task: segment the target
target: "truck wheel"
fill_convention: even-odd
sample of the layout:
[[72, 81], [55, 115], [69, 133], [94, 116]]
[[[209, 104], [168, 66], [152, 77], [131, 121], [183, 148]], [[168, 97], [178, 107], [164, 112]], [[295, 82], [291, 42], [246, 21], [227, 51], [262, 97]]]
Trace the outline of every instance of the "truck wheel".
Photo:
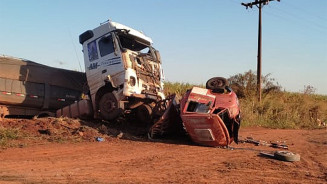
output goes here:
[[279, 160], [291, 162], [298, 161], [300, 160], [300, 155], [298, 154], [287, 151], [277, 151], [274, 153], [274, 157]]
[[101, 117], [105, 120], [113, 120], [117, 118], [120, 115], [121, 111], [118, 107], [118, 102], [114, 95], [111, 93], [105, 93], [101, 98], [99, 104], [99, 108]]
[[224, 89], [227, 85], [228, 87], [228, 82], [225, 78], [221, 77], [216, 77], [209, 79], [206, 84], [206, 89], [215, 90], [220, 89]]

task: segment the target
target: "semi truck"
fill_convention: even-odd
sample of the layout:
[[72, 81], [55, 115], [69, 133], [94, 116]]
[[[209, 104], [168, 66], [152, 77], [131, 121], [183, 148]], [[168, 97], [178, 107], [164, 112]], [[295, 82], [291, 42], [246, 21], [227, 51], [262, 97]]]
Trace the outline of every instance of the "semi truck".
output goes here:
[[161, 59], [159, 51], [152, 46], [152, 39], [141, 32], [124, 25], [111, 21], [107, 21], [99, 26], [92, 30], [87, 30], [79, 36], [79, 41], [82, 45], [84, 58], [85, 69], [85, 73], [72, 71], [50, 67], [26, 60], [10, 57], [1, 57], [0, 60], [0, 115], [3, 117], [14, 115], [49, 115], [75, 117], [92, 117], [98, 119], [111, 120], [115, 119], [125, 112], [135, 112], [136, 116], [142, 121], [148, 121], [157, 102], [165, 98], [163, 91], [163, 71], [161, 65]]
[[115, 119], [125, 112], [134, 112], [139, 120], [146, 122], [150, 120], [153, 109], [158, 101], [165, 99], [163, 91], [163, 82], [164, 78], [161, 63], [161, 59], [159, 51], [152, 46], [152, 39], [141, 32], [124, 25], [111, 21], [107, 21], [94, 29], [86, 31], [79, 36], [79, 42], [82, 44], [87, 82], [89, 88], [88, 99], [83, 100], [61, 109], [57, 111], [57, 116], [79, 117], [90, 115], [97, 119], [111, 120]]

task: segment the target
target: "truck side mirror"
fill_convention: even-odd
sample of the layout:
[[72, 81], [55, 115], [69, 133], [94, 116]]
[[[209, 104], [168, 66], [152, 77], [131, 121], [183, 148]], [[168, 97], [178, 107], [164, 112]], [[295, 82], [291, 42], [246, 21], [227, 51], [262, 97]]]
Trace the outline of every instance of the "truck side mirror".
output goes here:
[[158, 50], [154, 50], [156, 51], [154, 52], [158, 63], [161, 63], [161, 59], [160, 52]]
[[94, 35], [93, 31], [92, 30], [88, 30], [86, 31], [79, 36], [79, 40], [80, 44], [82, 44], [86, 41], [93, 37]]

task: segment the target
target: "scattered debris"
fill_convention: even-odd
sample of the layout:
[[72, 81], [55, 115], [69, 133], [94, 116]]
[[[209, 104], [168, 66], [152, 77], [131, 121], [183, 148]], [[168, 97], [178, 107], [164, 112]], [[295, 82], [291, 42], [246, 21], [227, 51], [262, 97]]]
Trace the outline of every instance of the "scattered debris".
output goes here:
[[95, 141], [96, 140], [98, 142], [103, 142], [105, 139], [101, 137], [96, 137]]
[[176, 96], [175, 94], [169, 96], [164, 100], [158, 102], [154, 109], [153, 117], [154, 121], [153, 125], [150, 129], [148, 133], [148, 135], [149, 139], [153, 139], [156, 138], [164, 136], [162, 135], [173, 134], [179, 134], [183, 132], [185, 132], [183, 128], [182, 120], [180, 116], [179, 107], [179, 101]]
[[266, 146], [276, 148], [288, 149], [288, 145], [286, 145], [284, 141], [284, 143], [279, 143], [279, 141], [275, 142], [271, 142], [269, 143], [265, 141], [261, 140], [255, 140], [255, 139], [251, 137], [247, 137], [246, 139], [238, 141], [241, 143], [251, 143], [257, 145], [255, 146], [263, 145], [261, 146]]
[[296, 153], [293, 153], [289, 151], [277, 151], [273, 153], [261, 152], [260, 151], [260, 155], [276, 159], [278, 160], [291, 162], [300, 161], [300, 155]]
[[[250, 148], [241, 148], [227, 147], [231, 150], [237, 149], [254, 151], [259, 152], [259, 155], [268, 157], [283, 161], [287, 161], [292, 162], [301, 160], [300, 159], [300, 155], [292, 152], [283, 150], [284, 151], [275, 151], [273, 152], [261, 150]], [[290, 148], [285, 143], [285, 141], [279, 141], [267, 143], [267, 141], [260, 140], [256, 140], [252, 137], [246, 137], [246, 139], [240, 139], [239, 142], [242, 143], [248, 143], [253, 144], [256, 146], [264, 146], [281, 149], [286, 149]]]
[[121, 139], [123, 136], [124, 135], [123, 132], [120, 132], [116, 137], [119, 139]]

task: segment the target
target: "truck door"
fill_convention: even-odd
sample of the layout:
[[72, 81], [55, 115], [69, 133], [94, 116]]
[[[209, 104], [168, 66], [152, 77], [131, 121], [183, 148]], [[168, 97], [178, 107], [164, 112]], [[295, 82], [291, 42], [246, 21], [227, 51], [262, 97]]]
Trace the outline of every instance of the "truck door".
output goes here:
[[[99, 38], [98, 42], [100, 58], [100, 63], [101, 73], [104, 75], [109, 75], [113, 77], [114, 77], [118, 74], [124, 72], [124, 67], [120, 51], [118, 50], [117, 49], [115, 53], [115, 49], [112, 35], [110, 34], [109, 34], [105, 36], [100, 38]], [[124, 82], [124, 78], [122, 78], [122, 81], [112, 81], [116, 84], [113, 85], [119, 85]]]
[[[88, 58], [87, 59], [85, 64], [88, 83], [92, 94], [94, 94], [98, 89], [104, 85], [104, 80], [110, 75], [111, 77], [123, 72], [124, 71], [123, 62], [122, 63], [120, 52], [115, 52], [114, 46], [111, 33], [91, 41], [84, 46], [87, 47], [83, 49], [87, 51], [84, 57]], [[123, 78], [122, 81], [116, 80], [114, 85], [118, 85], [123, 82]]]

